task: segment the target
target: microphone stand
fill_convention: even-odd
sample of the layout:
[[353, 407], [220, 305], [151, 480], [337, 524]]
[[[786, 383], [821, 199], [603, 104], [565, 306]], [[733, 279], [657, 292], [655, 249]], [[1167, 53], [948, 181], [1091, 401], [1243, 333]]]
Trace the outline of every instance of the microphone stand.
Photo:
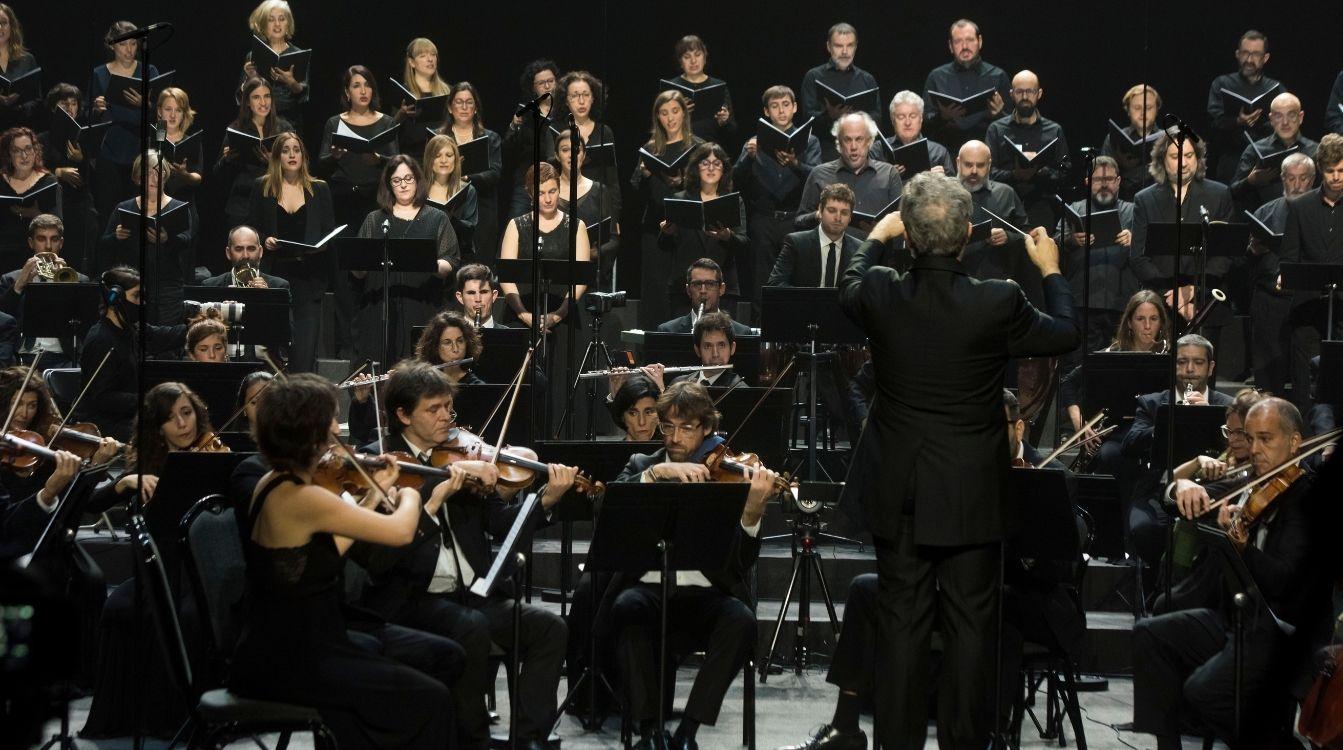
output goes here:
[[382, 238], [381, 249], [382, 258], [381, 262], [382, 272], [382, 348], [384, 369], [390, 368], [393, 362], [390, 347], [390, 271], [392, 264], [389, 254], [389, 246], [388, 242], [390, 227], [390, 218], [385, 218], [381, 225]]
[[[569, 280], [568, 303], [570, 311], [577, 317], [582, 313], [577, 301], [576, 285], [576, 244], [578, 228], [578, 186], [581, 176], [578, 172], [578, 157], [581, 136], [574, 115], [570, 111], [567, 122], [570, 134], [570, 151], [569, 170], [570, 180], [568, 222], [569, 263]], [[567, 338], [566, 373], [574, 373], [577, 333], [580, 329], [576, 320], [572, 332]], [[566, 412], [573, 412], [574, 389], [567, 389]], [[571, 440], [574, 436], [574, 420], [570, 420], [567, 429], [567, 437]], [[600, 334], [595, 328], [593, 331], [594, 341]], [[592, 420], [592, 409], [589, 407], [589, 420]]]
[[[539, 254], [540, 242], [540, 176], [539, 165], [542, 161], [542, 134], [546, 118], [540, 111], [539, 100], [534, 100], [527, 108], [533, 119], [533, 173], [531, 258], [532, 294], [531, 306], [533, 318], [530, 328], [530, 352], [537, 352], [541, 341], [545, 313], [544, 309], [545, 291], [541, 285], [541, 271]], [[529, 391], [529, 435], [538, 435], [537, 426], [545, 421], [543, 411], [547, 404], [544, 393], [538, 397], [534, 373], [526, 372], [519, 378], [526, 377], [533, 386]], [[520, 244], [519, 253], [523, 250]]]
[[[1175, 143], [1177, 147], [1177, 169], [1174, 195], [1175, 207], [1175, 242], [1172, 273], [1172, 304], [1175, 310], [1174, 318], [1178, 317], [1180, 306], [1179, 294], [1181, 283], [1180, 274], [1182, 255], [1182, 221], [1183, 217], [1182, 202], [1184, 187], [1183, 166], [1184, 162], [1183, 147], [1190, 138], [1182, 124], [1175, 131]], [[1168, 351], [1171, 359], [1169, 381], [1170, 396], [1166, 428], [1167, 440], [1165, 461], [1167, 471], [1174, 471], [1176, 404], [1178, 392], [1177, 365], [1178, 348], [1173, 341]], [[1162, 573], [1164, 589], [1167, 603], [1171, 600], [1173, 567], [1172, 554], [1174, 546], [1174, 519], [1167, 525], [1166, 546]]]

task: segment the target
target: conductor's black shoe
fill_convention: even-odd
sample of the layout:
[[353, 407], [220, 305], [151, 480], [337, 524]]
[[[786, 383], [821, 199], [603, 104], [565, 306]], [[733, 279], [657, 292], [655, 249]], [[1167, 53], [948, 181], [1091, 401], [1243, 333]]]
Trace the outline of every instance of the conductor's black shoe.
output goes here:
[[855, 732], [842, 732], [829, 724], [824, 724], [807, 741], [799, 745], [785, 747], [778, 750], [867, 750], [867, 735], [860, 730]]

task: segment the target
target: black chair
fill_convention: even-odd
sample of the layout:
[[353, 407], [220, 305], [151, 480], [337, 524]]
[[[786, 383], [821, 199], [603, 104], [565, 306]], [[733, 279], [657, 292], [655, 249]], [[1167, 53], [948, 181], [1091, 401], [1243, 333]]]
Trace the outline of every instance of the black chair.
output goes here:
[[42, 376], [49, 392], [62, 413], [67, 413], [80, 392], [82, 376], [80, 368], [55, 368], [43, 370]]
[[203, 624], [201, 642], [208, 683], [213, 686], [222, 685], [229, 659], [240, 632], [240, 624], [236, 615], [243, 601], [245, 586], [245, 562], [234, 510], [225, 494], [213, 494], [205, 497], [192, 506], [179, 522], [180, 556], [183, 562], [199, 620]]
[[288, 704], [240, 698], [224, 689], [202, 691], [196, 681], [187, 653], [162, 558], [143, 516], [135, 514], [130, 517], [129, 527], [137, 573], [147, 593], [147, 598], [175, 687], [188, 698], [189, 718], [182, 731], [187, 733], [187, 747], [221, 747], [234, 740], [269, 733], [280, 733], [280, 747], [286, 746], [289, 735], [295, 732], [311, 732], [317, 749], [335, 750], [337, 743], [316, 709]]

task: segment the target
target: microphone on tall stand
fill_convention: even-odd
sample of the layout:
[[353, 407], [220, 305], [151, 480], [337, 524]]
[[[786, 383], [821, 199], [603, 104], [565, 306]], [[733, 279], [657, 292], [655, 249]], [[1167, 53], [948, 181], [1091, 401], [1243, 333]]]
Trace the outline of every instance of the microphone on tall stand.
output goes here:
[[1168, 131], [1174, 131], [1173, 135], [1178, 138], [1186, 139], [1195, 144], [1199, 143], [1201, 139], [1194, 130], [1179, 117], [1173, 113], [1167, 113], [1163, 119], [1163, 127]]
[[515, 117], [521, 117], [529, 112], [539, 111], [541, 103], [552, 96], [550, 92], [546, 92], [529, 101], [520, 103], [515, 112]]

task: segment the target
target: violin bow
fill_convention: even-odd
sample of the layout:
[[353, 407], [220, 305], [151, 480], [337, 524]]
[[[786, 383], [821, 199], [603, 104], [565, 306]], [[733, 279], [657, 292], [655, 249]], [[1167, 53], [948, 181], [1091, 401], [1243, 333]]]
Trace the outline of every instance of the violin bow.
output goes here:
[[373, 378], [370, 384], [372, 389], [371, 394], [373, 411], [374, 411], [378, 450], [379, 454], [384, 453], [384, 429], [380, 404], [377, 381], [376, 366], [370, 362], [369, 367]]
[[483, 435], [505, 401], [509, 396], [512, 389], [516, 386], [520, 385], [523, 377], [527, 369], [527, 364], [532, 354], [532, 350], [529, 349], [524, 358], [524, 363], [510, 381], [509, 387], [503, 391], [483, 423], [479, 425], [476, 431]]
[[22, 396], [27, 386], [44, 350], [38, 349], [35, 356], [26, 373], [22, 384], [19, 390], [15, 394], [11, 402], [8, 414], [3, 424], [0, 428], [0, 433], [8, 433], [13, 418], [16, 412]]
[[276, 364], [268, 352], [263, 349], [260, 353], [260, 357], [265, 361], [272, 370], [275, 377], [281, 380], [283, 380], [288, 377], [283, 368]]
[[81, 391], [70, 407], [60, 423], [55, 433], [55, 436], [60, 436], [88, 390], [96, 379], [115, 348], [110, 348], [95, 369], [92, 375], [85, 384]]
[[523, 363], [509, 389], [511, 393], [508, 407], [501, 424], [498, 441], [494, 447], [494, 451], [490, 459], [491, 464], [497, 464], [498, 457], [503, 445], [520, 390], [521, 382], [529, 366], [534, 349], [529, 348], [524, 357]]
[[797, 360], [793, 358], [788, 363], [773, 380], [770, 385], [751, 408], [741, 422], [726, 441], [729, 445], [735, 437], [739, 434], [741, 430], [762, 404], [773, 390], [782, 382]]
[[717, 407], [719, 403], [723, 401], [733, 390], [745, 383], [745, 378], [739, 378], [733, 385], [729, 387], [716, 399], [712, 403], [714, 407]]

